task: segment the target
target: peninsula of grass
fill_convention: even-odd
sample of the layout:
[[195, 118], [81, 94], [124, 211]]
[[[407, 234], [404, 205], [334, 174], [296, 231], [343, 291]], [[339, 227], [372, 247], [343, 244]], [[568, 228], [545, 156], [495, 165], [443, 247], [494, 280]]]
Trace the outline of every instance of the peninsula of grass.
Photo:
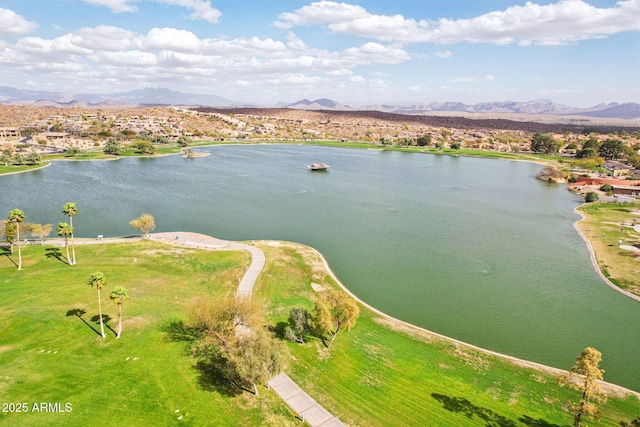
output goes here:
[[0, 175], [24, 172], [32, 170], [40, 169], [49, 165], [49, 162], [45, 162], [35, 165], [31, 165], [9, 166], [0, 166]]
[[578, 223], [578, 227], [590, 242], [595, 253], [598, 266], [604, 275], [617, 286], [640, 297], [640, 252], [630, 250], [619, 247], [620, 242], [622, 246], [637, 247], [640, 251], [640, 233], [633, 228], [633, 223], [640, 225], [640, 203], [636, 202], [631, 204], [597, 203], [589, 203], [577, 208], [586, 218]]
[[[23, 248], [23, 271], [15, 269], [16, 256], [5, 251], [0, 259], [0, 402], [28, 404], [28, 413], [0, 412], [1, 425], [86, 425], [123, 426], [184, 424], [188, 425], [300, 426], [300, 420], [273, 392], [262, 387], [258, 396], [230, 387], [216, 377], [198, 370], [190, 354], [190, 343], [176, 338], [182, 320], [195, 299], [233, 293], [251, 260], [247, 252], [210, 252], [145, 241], [134, 243], [110, 243], [76, 246], [78, 264], [68, 266], [61, 247], [29, 245]], [[312, 336], [304, 345], [288, 343], [292, 356], [288, 373], [305, 391], [348, 425], [501, 426], [570, 426], [572, 417], [562, 410], [566, 401], [578, 399], [577, 393], [557, 387], [552, 374], [521, 366], [452, 343], [385, 318], [363, 307], [355, 328], [339, 334], [329, 352]], [[267, 323], [280, 332], [292, 306], [309, 306], [318, 291], [337, 286], [322, 264], [316, 252], [305, 246], [283, 243], [278, 246], [261, 244], [268, 261], [254, 288], [254, 298], [267, 307]], [[633, 420], [640, 412], [640, 402], [635, 394], [609, 396], [598, 425], [615, 426]], [[103, 271], [110, 283], [102, 292], [103, 312], [109, 319], [105, 341], [97, 333], [97, 291], [86, 284], [90, 274]], [[114, 332], [117, 307], [108, 300], [108, 293], [119, 285], [127, 288], [132, 298], [125, 302], [122, 338], [116, 340]], [[43, 403], [71, 404], [69, 412], [35, 412], [32, 405]]]

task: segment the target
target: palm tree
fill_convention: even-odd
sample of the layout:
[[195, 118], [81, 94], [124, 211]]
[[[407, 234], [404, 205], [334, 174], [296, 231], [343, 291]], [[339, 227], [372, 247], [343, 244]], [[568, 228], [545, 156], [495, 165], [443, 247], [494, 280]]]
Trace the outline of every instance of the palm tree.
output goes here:
[[72, 256], [71, 264], [75, 264], [76, 262], [73, 233], [73, 228], [72, 217], [77, 215], [78, 211], [75, 203], [69, 202], [63, 206], [62, 212], [69, 217], [69, 224], [71, 227], [71, 240], [72, 252], [73, 258]]
[[18, 246], [18, 256], [19, 260], [18, 265], [18, 270], [21, 270], [22, 261], [21, 256], [20, 235], [19, 233], [20, 229], [19, 224], [23, 222], [26, 218], [24, 212], [18, 209], [14, 209], [9, 212], [8, 219], [8, 223], [13, 223], [16, 227], [16, 238]]
[[72, 235], [73, 231], [73, 229], [69, 224], [65, 223], [59, 223], [59, 224], [56, 229], [57, 235], [60, 236], [64, 237], [65, 241], [65, 246], [68, 263], [70, 265], [72, 265], [72, 261], [70, 258], [69, 254], [68, 241], [68, 237]]
[[103, 318], [102, 314], [100, 292], [102, 288], [107, 285], [107, 280], [103, 273], [97, 272], [92, 275], [89, 279], [88, 284], [93, 287], [95, 286], [98, 292], [99, 317], [100, 323], [101, 333], [103, 340], [106, 336], [104, 330]]
[[111, 300], [118, 305], [118, 325], [116, 339], [120, 337], [122, 330], [122, 306], [124, 301], [130, 299], [128, 292], [125, 288], [120, 287], [112, 291], [110, 295]]

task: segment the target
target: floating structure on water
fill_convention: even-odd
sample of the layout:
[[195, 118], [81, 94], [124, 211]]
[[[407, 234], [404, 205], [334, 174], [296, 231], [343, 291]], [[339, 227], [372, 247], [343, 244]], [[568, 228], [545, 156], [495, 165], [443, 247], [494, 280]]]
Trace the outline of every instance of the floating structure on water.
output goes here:
[[324, 163], [312, 163], [312, 164], [308, 166], [309, 170], [314, 171], [320, 171], [327, 170], [330, 166]]

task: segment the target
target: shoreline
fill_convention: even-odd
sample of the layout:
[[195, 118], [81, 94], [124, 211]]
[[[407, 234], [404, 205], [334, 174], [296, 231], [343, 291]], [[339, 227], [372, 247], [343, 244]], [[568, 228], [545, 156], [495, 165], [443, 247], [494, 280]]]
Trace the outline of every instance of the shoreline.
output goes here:
[[12, 175], [17, 174], [23, 173], [40, 170], [45, 168], [51, 165], [52, 160], [47, 160], [47, 163], [34, 168], [11, 172], [0, 173], [0, 176]]
[[[455, 339], [393, 317], [379, 310], [358, 298], [340, 281], [321, 252], [315, 248], [301, 243], [273, 240], [268, 241], [272, 242], [289, 243], [296, 246], [308, 248], [319, 257], [326, 271], [339, 287], [366, 309], [385, 319], [404, 326], [421, 334], [426, 334], [454, 344], [461, 345], [488, 355], [494, 356], [512, 363], [517, 366], [538, 370], [553, 375], [558, 375], [568, 372], [566, 370], [519, 358], [484, 348]], [[222, 242], [230, 242], [241, 245], [245, 244], [238, 241], [223, 240], [202, 233], [186, 232], [172, 232], [150, 233], [150, 240], [160, 243], [176, 246], [190, 247], [203, 250], [248, 250], [241, 247], [229, 247], [225, 245], [207, 246], [195, 242], [190, 245], [186, 239], [178, 240], [167, 239], [162, 237], [184, 234], [202, 235]], [[105, 238], [100, 240], [87, 238], [77, 240], [75, 244], [127, 243], [144, 241], [140, 236], [131, 236], [127, 237], [119, 237]], [[640, 391], [635, 391], [622, 386], [604, 381], [600, 381], [601, 386], [608, 392], [627, 395], [631, 394], [640, 399]], [[63, 246], [63, 238], [53, 238], [54, 242], [59, 240]], [[394, 330], [399, 333], [403, 331]], [[157, 239], [152, 238], [157, 235]], [[55, 247], [55, 243], [50, 243]]]
[[[568, 372], [566, 370], [519, 358], [484, 348], [455, 339], [393, 317], [381, 311], [361, 300], [355, 295], [339, 280], [330, 267], [323, 255], [315, 248], [297, 243], [291, 242], [296, 245], [305, 246], [309, 248], [320, 257], [326, 270], [333, 279], [347, 294], [369, 310], [378, 315], [384, 318], [400, 324], [416, 331], [430, 335], [455, 344], [456, 346], [461, 345], [489, 355], [495, 356], [508, 361], [518, 366], [539, 370], [554, 375], [558, 375]], [[640, 391], [635, 391], [622, 386], [604, 381], [599, 381], [602, 386], [609, 391], [620, 392], [634, 395], [640, 399]]]
[[585, 204], [574, 208], [573, 212], [580, 216], [581, 218], [572, 224], [574, 229], [575, 229], [586, 245], [588, 251], [591, 264], [597, 274], [607, 286], [629, 298], [634, 300], [640, 302], [640, 297], [617, 286], [606, 277], [602, 272], [598, 264], [596, 254], [591, 242], [578, 226], [578, 223], [588, 218], [581, 212], [577, 209]]

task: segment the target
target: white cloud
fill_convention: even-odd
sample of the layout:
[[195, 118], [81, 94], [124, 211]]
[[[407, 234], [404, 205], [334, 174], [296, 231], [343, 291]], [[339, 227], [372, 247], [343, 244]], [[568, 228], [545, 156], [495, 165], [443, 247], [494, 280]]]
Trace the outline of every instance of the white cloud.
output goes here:
[[495, 76], [489, 74], [484, 76], [478, 77], [463, 77], [452, 79], [447, 82], [451, 83], [473, 83], [485, 81], [486, 82], [490, 82], [495, 80]]
[[417, 20], [399, 15], [375, 15], [360, 7], [329, 1], [314, 2], [293, 12], [280, 14], [275, 24], [280, 28], [308, 25], [327, 25], [331, 31], [386, 41], [396, 41], [410, 43], [455, 43], [462, 42], [504, 44], [517, 43], [521, 45], [537, 44], [542, 45], [555, 45], [602, 37], [621, 32], [640, 30], [640, 0], [623, 0], [608, 8], [598, 8], [587, 3], [583, 0], [561, 0], [556, 3], [541, 5], [531, 2], [510, 7], [502, 11], [494, 11], [473, 18], [456, 20], [443, 18], [437, 21]]
[[97, 62], [104, 65], [123, 66], [152, 66], [158, 63], [157, 57], [153, 54], [148, 52], [134, 51], [127, 51], [123, 52], [102, 52], [92, 58]]
[[302, 50], [307, 48], [307, 45], [292, 32], [289, 32], [287, 36], [287, 46], [292, 49], [298, 49]]
[[72, 35], [72, 43], [88, 49], [110, 51], [117, 51], [129, 48], [132, 44], [132, 39], [135, 37], [133, 32], [116, 27], [110, 26], [100, 26], [92, 28], [82, 28], [76, 31]]
[[435, 55], [441, 58], [450, 58], [454, 56], [453, 52], [449, 50], [445, 51], [439, 51], [435, 53]]
[[[220, 38], [201, 38], [189, 30], [173, 28], [153, 28], [145, 33], [138, 33], [117, 27], [104, 25], [91, 28], [85, 27], [53, 39], [26, 36], [13, 43], [0, 40], [0, 64], [13, 69], [17, 75], [41, 76], [47, 80], [53, 79], [70, 87], [82, 80], [84, 87], [104, 88], [104, 83], [113, 80], [123, 84], [123, 75], [128, 83], [149, 81], [173, 86], [176, 82], [207, 86], [228, 82], [237, 82], [233, 85], [238, 88], [244, 87], [243, 82], [252, 82], [256, 86], [264, 86], [270, 81], [278, 80], [285, 86], [320, 85], [330, 91], [342, 84], [366, 84], [371, 87], [380, 86], [375, 80], [359, 82], [362, 77], [353, 75], [356, 67], [377, 64], [396, 64], [410, 59], [410, 55], [398, 45], [369, 42], [358, 46], [336, 51], [308, 47], [290, 33], [285, 41], [257, 37], [228, 39]], [[64, 74], [61, 70], [72, 70], [74, 74]]]
[[131, 4], [135, 2], [135, 0], [84, 0], [85, 3], [93, 4], [95, 5], [104, 6], [116, 13], [129, 12], [137, 12], [137, 7]]
[[157, 2], [172, 5], [183, 7], [192, 11], [192, 12], [189, 18], [195, 20], [203, 20], [211, 23], [215, 23], [219, 22], [222, 12], [212, 6], [210, 1], [206, 0], [156, 0]]
[[83, 55], [90, 54], [92, 51], [76, 45], [72, 42], [72, 35], [69, 34], [50, 40], [43, 39], [38, 37], [29, 37], [20, 39], [16, 45], [18, 51], [25, 53], [36, 55], [40, 57], [65, 57], [69, 55]]
[[10, 36], [26, 34], [34, 30], [38, 25], [32, 22], [28, 21], [20, 15], [17, 14], [11, 10], [0, 8], [0, 36]]
[[146, 36], [138, 38], [142, 48], [150, 50], [163, 49], [180, 52], [192, 52], [197, 51], [201, 43], [197, 36], [193, 33], [189, 31], [172, 28], [153, 28], [148, 32]]
[[351, 22], [354, 20], [368, 16], [367, 10], [359, 6], [350, 5], [345, 3], [340, 3], [324, 1], [315, 2], [301, 8], [292, 13], [283, 13], [278, 16], [278, 20], [273, 24], [279, 28], [289, 29], [295, 26], [301, 26], [319, 24], [347, 22]]
[[[191, 11], [188, 19], [197, 20], [203, 20], [211, 23], [215, 23], [219, 22], [222, 12], [212, 6], [210, 0], [153, 0], [158, 3], [181, 7]], [[112, 11], [116, 13], [131, 12], [137, 12], [138, 8], [134, 4], [139, 0], [82, 0], [86, 3], [107, 7]]]
[[420, 86], [414, 85], [409, 87], [408, 90], [412, 92], [421, 92], [421, 90], [422, 90]]

